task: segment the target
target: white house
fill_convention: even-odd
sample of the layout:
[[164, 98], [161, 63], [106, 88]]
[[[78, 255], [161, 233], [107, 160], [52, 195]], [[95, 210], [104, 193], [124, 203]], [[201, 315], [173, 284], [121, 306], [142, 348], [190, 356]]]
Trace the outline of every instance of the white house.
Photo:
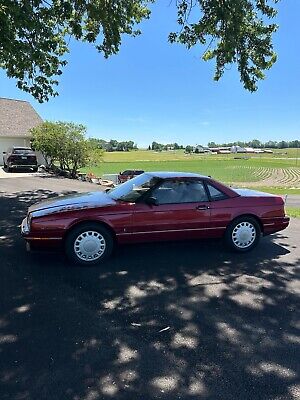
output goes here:
[[4, 98], [0, 98], [0, 165], [4, 164], [2, 154], [11, 146], [30, 147], [30, 140], [31, 138], [30, 129], [42, 123], [43, 122], [41, 118], [34, 109], [29, 102], [25, 101]]
[[201, 145], [197, 145], [193, 148], [193, 152], [196, 153], [211, 153], [211, 152], [208, 147], [205, 147]]

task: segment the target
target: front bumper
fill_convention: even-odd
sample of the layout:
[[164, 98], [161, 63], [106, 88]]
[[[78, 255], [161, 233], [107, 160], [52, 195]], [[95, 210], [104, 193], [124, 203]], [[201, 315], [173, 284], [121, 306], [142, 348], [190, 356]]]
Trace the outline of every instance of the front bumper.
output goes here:
[[37, 164], [12, 164], [14, 165], [9, 165], [9, 168], [16, 169], [36, 169], [38, 167]]
[[31, 230], [30, 223], [28, 223], [28, 219], [27, 217], [22, 220], [21, 226], [21, 233], [26, 241], [26, 251], [34, 250], [38, 250], [58, 248], [62, 246], [63, 241], [63, 237], [59, 235], [53, 235], [47, 236], [40, 233], [42, 232], [32, 232]]

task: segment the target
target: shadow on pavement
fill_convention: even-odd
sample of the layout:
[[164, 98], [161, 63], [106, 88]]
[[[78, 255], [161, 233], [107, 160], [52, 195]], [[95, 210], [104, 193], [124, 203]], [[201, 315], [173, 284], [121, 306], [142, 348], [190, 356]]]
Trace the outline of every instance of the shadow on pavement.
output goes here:
[[112, 399], [221, 399], [296, 399], [299, 394], [299, 328], [299, 299], [295, 285], [299, 272], [299, 259], [284, 261], [293, 249], [285, 233], [277, 235], [276, 243], [270, 238], [264, 238], [260, 246], [250, 254], [244, 255], [228, 253], [218, 241], [175, 243], [165, 243], [120, 247], [111, 259], [100, 267], [82, 268], [69, 265], [57, 254], [27, 254], [18, 227], [30, 203], [55, 195], [52, 191], [39, 190], [18, 193], [15, 197], [2, 194], [0, 198], [0, 382], [1, 400], [24, 399], [36, 400], [65, 399], [79, 400]]

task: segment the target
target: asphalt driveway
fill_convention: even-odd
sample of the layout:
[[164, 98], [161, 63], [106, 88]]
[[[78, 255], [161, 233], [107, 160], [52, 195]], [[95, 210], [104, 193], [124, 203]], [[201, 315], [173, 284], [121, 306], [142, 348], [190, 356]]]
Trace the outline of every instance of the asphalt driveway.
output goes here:
[[250, 254], [242, 255], [229, 253], [216, 241], [202, 242], [168, 243], [122, 247], [101, 267], [86, 268], [74, 267], [55, 254], [28, 254], [19, 233], [19, 225], [30, 203], [56, 194], [95, 189], [94, 185], [69, 180], [35, 177], [0, 179], [0, 400], [75, 400], [118, 399], [139, 400], [158, 399], [267, 400], [300, 399], [299, 367], [300, 353], [299, 295], [300, 291], [299, 267], [300, 261], [300, 220], [292, 220], [289, 228], [281, 233], [263, 239], [261, 245]]
[[3, 178], [23, 178], [25, 177], [37, 175], [38, 176], [43, 174], [38, 173], [34, 173], [31, 171], [27, 171], [21, 170], [13, 172], [8, 172], [7, 170], [0, 166], [0, 179]]

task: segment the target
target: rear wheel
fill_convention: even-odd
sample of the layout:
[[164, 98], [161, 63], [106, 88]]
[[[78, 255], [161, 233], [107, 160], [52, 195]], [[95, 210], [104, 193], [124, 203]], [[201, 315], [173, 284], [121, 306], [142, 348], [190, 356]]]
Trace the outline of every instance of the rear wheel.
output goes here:
[[85, 223], [72, 230], [67, 237], [65, 244], [65, 248], [66, 254], [69, 260], [81, 265], [88, 266], [100, 263], [110, 255], [113, 249], [113, 238], [109, 231], [104, 227], [96, 223]]
[[246, 217], [240, 217], [233, 221], [228, 227], [225, 234], [225, 239], [228, 246], [232, 249], [237, 252], [246, 252], [251, 250], [256, 247], [259, 242], [261, 234], [261, 230], [258, 222], [254, 218], [245, 216]]

